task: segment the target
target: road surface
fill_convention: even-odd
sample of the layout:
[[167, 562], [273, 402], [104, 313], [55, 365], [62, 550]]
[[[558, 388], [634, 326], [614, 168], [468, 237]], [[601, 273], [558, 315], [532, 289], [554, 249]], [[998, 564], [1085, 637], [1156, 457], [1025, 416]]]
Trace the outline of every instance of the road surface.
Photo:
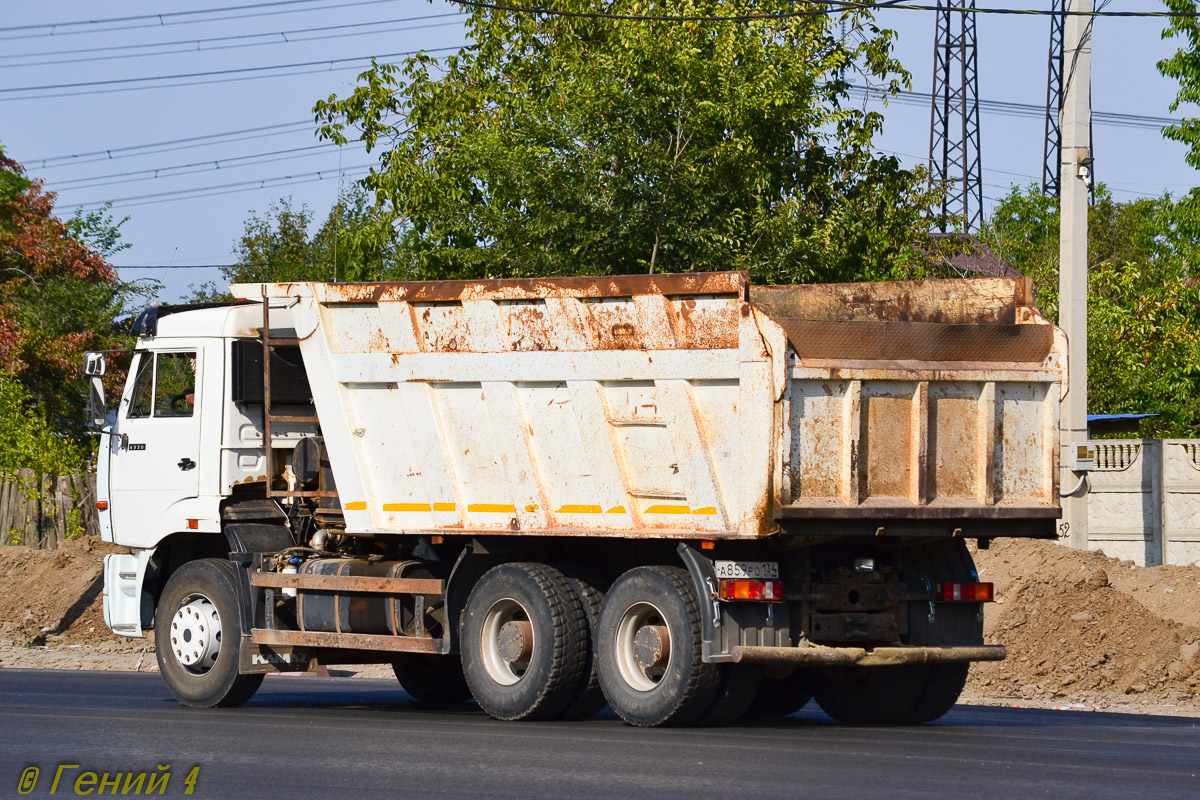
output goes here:
[[[155, 674], [0, 670], [0, 797], [14, 797], [24, 769], [37, 765], [42, 775], [28, 797], [47, 797], [58, 764], [82, 765], [69, 773], [149, 771], [170, 763], [172, 777], [165, 796], [184, 797], [184, 777], [195, 765], [200, 767], [191, 797], [271, 799], [410, 797], [554, 798], [620, 800], [637, 797], [702, 799], [885, 798], [1194, 798], [1200, 797], [1200, 723], [1197, 719], [959, 706], [937, 724], [905, 729], [848, 728], [835, 725], [813, 706], [780, 722], [719, 729], [646, 730], [630, 728], [611, 715], [580, 723], [503, 723], [490, 720], [473, 706], [435, 709], [417, 705], [391, 681], [272, 675], [251, 702], [240, 709], [197, 710], [178, 707]], [[75, 796], [65, 777], [57, 795]]]

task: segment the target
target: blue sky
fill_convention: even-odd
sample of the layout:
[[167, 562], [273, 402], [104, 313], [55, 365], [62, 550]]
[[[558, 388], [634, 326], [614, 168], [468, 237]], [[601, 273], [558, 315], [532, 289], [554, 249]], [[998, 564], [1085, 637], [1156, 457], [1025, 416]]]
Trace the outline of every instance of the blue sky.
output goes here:
[[[369, 56], [459, 46], [466, 40], [453, 4], [420, 0], [310, 0], [248, 9], [179, 16], [178, 12], [203, 8], [199, 3], [58, 1], [52, 5], [7, 1], [0, 32], [0, 140], [7, 152], [59, 194], [59, 213], [66, 217], [76, 205], [116, 199], [114, 214], [131, 217], [123, 230], [131, 248], [113, 257], [124, 279], [149, 277], [163, 282], [162, 300], [174, 300], [190, 285], [220, 277], [215, 269], [179, 269], [194, 265], [229, 263], [246, 217], [287, 194], [322, 219], [337, 195], [339, 182], [350, 183], [373, 159], [356, 146], [321, 146], [312, 134], [311, 107], [318, 98], [349, 91]], [[1094, 32], [1093, 106], [1099, 111], [1167, 117], [1176, 86], [1156, 73], [1155, 63], [1175, 49], [1160, 38], [1162, 19], [1099, 19]], [[981, 16], [978, 23], [980, 98], [1044, 106], [1049, 20], [1045, 17]], [[1188, 190], [1200, 179], [1183, 161], [1183, 149], [1152, 129], [1098, 124], [1094, 127], [1097, 175], [1122, 199]], [[983, 191], [990, 199], [1002, 196], [1013, 185], [1041, 179], [1043, 120], [986, 112], [982, 115]], [[880, 24], [898, 31], [897, 54], [913, 76], [913, 91], [930, 92], [934, 16], [929, 12], [894, 10], [878, 14]], [[922, 102], [891, 103], [878, 147], [911, 163], [924, 162], [929, 144], [929, 108]], [[167, 16], [116, 23], [13, 30], [19, 26], [162, 13]], [[1158, 10], [1159, 0], [1113, 0], [1107, 10]], [[980, 6], [1049, 8], [1049, 0], [981, 0]], [[245, 6], [256, 0], [228, 0], [211, 6]], [[148, 82], [133, 79], [174, 75], [194, 76]], [[194, 75], [251, 68], [258, 72]], [[141, 147], [204, 136], [213, 138]]]

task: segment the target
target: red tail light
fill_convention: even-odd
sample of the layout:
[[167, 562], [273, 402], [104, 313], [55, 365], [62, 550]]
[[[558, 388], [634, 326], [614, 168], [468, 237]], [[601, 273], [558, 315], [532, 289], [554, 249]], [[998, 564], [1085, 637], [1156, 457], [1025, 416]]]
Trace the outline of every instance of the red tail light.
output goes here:
[[994, 588], [992, 583], [945, 583], [941, 585], [941, 601], [946, 602], [970, 602], [974, 603], [989, 602], [994, 601]]
[[733, 601], [737, 600], [752, 601], [769, 601], [774, 602], [783, 600], [783, 589], [781, 581], [773, 580], [762, 580], [733, 579], [720, 581], [720, 588], [719, 595], [722, 600]]

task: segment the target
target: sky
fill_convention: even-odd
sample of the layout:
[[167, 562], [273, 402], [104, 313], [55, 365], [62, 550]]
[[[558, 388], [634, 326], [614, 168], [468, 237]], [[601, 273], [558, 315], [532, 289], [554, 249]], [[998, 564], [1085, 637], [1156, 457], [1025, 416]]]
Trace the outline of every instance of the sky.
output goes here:
[[[221, 279], [215, 265], [231, 263], [246, 219], [284, 197], [311, 210], [319, 225], [342, 187], [361, 177], [376, 159], [355, 143], [339, 149], [314, 137], [312, 106], [317, 99], [348, 93], [372, 55], [391, 62], [418, 48], [440, 55], [466, 43], [461, 14], [451, 2], [416, 0], [226, 0], [206, 6], [196, 2], [61, 0], [52, 4], [0, 1], [0, 146], [57, 195], [60, 216], [112, 200], [114, 217], [130, 217], [121, 230], [129, 248], [111, 257], [124, 281], [145, 278], [162, 282], [159, 298], [167, 303], [186, 295], [190, 286]], [[1099, 112], [1167, 118], [1177, 85], [1159, 75], [1154, 64], [1176, 50], [1174, 42], [1161, 40], [1162, 19], [1097, 19], [1093, 36], [1093, 108]], [[1130, 124], [1094, 124], [1095, 173], [1120, 199], [1182, 193], [1200, 183], [1200, 176], [1184, 163], [1184, 147], [1164, 140], [1153, 124]], [[980, 100], [1045, 107], [1049, 18], [980, 15], [977, 26]], [[980, 119], [985, 207], [1016, 186], [1041, 181], [1045, 124], [1039, 113], [985, 106]], [[933, 12], [897, 9], [878, 12], [878, 23], [897, 32], [896, 54], [912, 76], [912, 92], [928, 94], [932, 88]], [[925, 162], [929, 151], [929, 99], [913, 96], [883, 106], [887, 123], [875, 143], [880, 151], [899, 154], [906, 166]], [[1051, 0], [978, 0], [981, 8], [1049, 8]], [[1161, 0], [1110, 0], [1108, 11], [1160, 10]]]

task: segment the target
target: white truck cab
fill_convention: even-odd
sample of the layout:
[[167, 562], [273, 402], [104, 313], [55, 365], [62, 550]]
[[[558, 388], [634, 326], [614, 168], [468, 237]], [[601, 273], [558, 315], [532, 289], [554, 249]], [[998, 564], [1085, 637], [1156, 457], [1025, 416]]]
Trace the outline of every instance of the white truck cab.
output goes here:
[[[233, 392], [242, 379], [233, 373], [243, 351], [251, 356], [253, 373], [261, 375], [261, 344], [258, 331], [262, 324], [262, 308], [251, 304], [196, 308], [155, 307], [140, 315], [133, 328], [137, 340], [124, 390], [114, 409], [107, 413], [97, 463], [100, 528], [104, 540], [136, 549], [134, 554], [107, 555], [105, 562], [104, 620], [118, 635], [138, 637], [152, 624], [153, 600], [144, 589], [151, 558], [164, 542], [189, 551], [204, 551], [222, 545], [221, 503], [236, 490], [265, 482], [261, 404], [233, 402]], [[284, 430], [275, 436], [285, 444], [297, 434]]]

